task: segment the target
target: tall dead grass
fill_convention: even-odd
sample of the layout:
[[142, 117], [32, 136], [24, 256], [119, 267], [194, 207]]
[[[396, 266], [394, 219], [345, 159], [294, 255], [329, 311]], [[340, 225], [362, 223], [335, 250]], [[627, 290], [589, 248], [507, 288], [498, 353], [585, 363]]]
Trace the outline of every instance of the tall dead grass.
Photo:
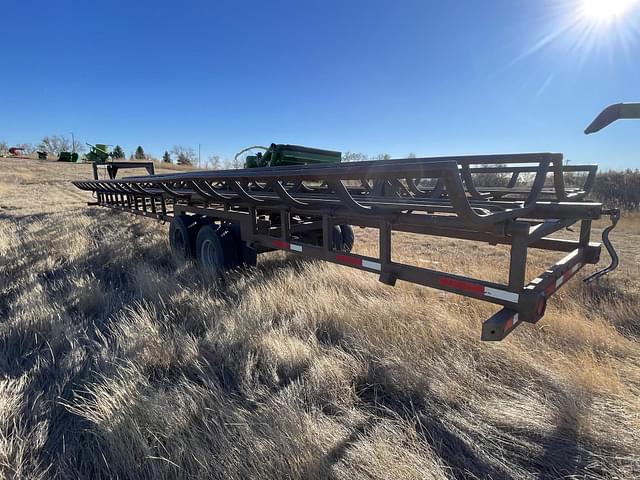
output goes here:
[[[148, 220], [85, 206], [88, 197], [67, 182], [91, 175], [87, 166], [1, 159], [0, 196], [0, 473], [6, 478], [434, 478], [636, 478], [640, 473], [640, 311], [638, 259], [639, 218], [625, 217], [615, 238], [624, 258], [620, 270], [594, 287], [573, 280], [552, 300], [547, 315], [537, 326], [523, 326], [501, 344], [479, 342], [480, 321], [494, 311], [490, 305], [412, 285], [384, 286], [374, 276], [338, 266], [276, 254], [264, 255], [257, 268], [237, 273], [221, 283], [169, 254], [165, 227]], [[426, 262], [480, 276], [500, 278], [504, 252], [486, 245], [465, 251], [456, 240], [395, 236], [398, 253], [417, 263]], [[550, 262], [544, 253], [531, 257], [530, 268], [539, 270]], [[359, 249], [373, 248], [369, 232], [358, 230]]]

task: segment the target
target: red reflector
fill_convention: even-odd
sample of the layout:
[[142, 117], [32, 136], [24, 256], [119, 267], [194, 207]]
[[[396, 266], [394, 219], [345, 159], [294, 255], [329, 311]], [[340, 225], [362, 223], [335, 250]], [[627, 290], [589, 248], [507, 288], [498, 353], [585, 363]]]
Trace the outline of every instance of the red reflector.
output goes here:
[[359, 258], [353, 256], [343, 255], [337, 255], [336, 258], [337, 261], [346, 264], [356, 266], [362, 266], [362, 260]]
[[289, 243], [281, 240], [274, 240], [273, 242], [273, 246], [280, 249], [289, 249]]
[[506, 332], [513, 326], [513, 317], [510, 317], [505, 324], [504, 327], [503, 331]]
[[484, 286], [482, 285], [460, 280], [455, 279], [447, 277], [440, 277], [439, 282], [441, 285], [457, 289], [480, 294], [484, 294]]
[[552, 294], [555, 290], [555, 280], [554, 280], [546, 287], [545, 292], [545, 294], [548, 296]]

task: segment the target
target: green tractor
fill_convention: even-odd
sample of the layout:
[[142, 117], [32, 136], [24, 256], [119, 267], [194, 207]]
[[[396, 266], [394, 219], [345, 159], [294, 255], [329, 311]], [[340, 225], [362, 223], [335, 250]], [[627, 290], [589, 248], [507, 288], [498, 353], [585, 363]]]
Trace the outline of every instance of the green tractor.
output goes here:
[[96, 144], [94, 145], [87, 143], [90, 149], [86, 156], [87, 161], [92, 163], [103, 164], [107, 163], [113, 155], [109, 150], [108, 145], [104, 144]]
[[[86, 155], [86, 161], [99, 164], [104, 164], [108, 162], [112, 155], [108, 148], [108, 145], [104, 144], [97, 144], [93, 145], [88, 143], [87, 144], [91, 150]], [[58, 158], [58, 161], [79, 163], [81, 161], [77, 152], [60, 151]]]

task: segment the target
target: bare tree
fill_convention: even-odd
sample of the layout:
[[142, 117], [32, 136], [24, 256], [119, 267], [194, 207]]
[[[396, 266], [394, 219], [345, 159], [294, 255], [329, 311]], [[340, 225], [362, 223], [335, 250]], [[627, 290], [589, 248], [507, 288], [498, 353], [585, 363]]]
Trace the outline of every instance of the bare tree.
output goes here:
[[212, 169], [217, 170], [222, 168], [222, 163], [221, 159], [219, 155], [213, 155], [209, 157], [208, 162], [208, 168]]
[[75, 146], [72, 140], [66, 137], [57, 135], [45, 136], [37, 146], [37, 150], [44, 151], [51, 154], [58, 155], [62, 151], [73, 151], [82, 152], [85, 150], [84, 146], [79, 142], [75, 142]]
[[192, 165], [196, 162], [197, 158], [197, 154], [193, 148], [177, 145], [173, 147], [171, 154], [172, 153], [176, 159], [176, 163], [179, 165]]
[[412, 152], [410, 152], [407, 157], [410, 158], [416, 158], [416, 153]]
[[227, 159], [225, 160], [224, 165], [225, 169], [239, 169], [244, 167], [243, 161], [241, 158], [235, 157], [231, 160]]
[[0, 155], [6, 155], [8, 152], [9, 147], [7, 143], [3, 141], [0, 141]]

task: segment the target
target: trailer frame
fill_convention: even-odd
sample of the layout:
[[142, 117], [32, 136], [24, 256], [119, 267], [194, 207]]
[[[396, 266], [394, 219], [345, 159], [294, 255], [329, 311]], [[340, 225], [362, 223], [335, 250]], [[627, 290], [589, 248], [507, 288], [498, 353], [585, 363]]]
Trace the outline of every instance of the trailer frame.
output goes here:
[[[591, 222], [610, 212], [600, 204], [585, 200], [593, 183], [597, 167], [593, 165], [563, 165], [561, 154], [541, 153], [407, 159], [332, 165], [295, 166], [186, 173], [94, 181], [76, 181], [75, 186], [95, 193], [97, 201], [89, 203], [164, 221], [179, 221], [198, 226], [214, 223], [222, 229], [234, 224], [236, 240], [255, 253], [280, 250], [377, 274], [381, 282], [391, 286], [401, 280], [497, 304], [501, 309], [483, 323], [481, 340], [502, 340], [522, 323], [537, 323], [544, 314], [548, 299], [586, 265], [598, 263], [602, 245], [591, 241]], [[393, 260], [392, 232], [406, 232], [506, 245], [510, 248], [508, 282], [498, 283], [416, 266]], [[375, 258], [347, 252], [335, 237], [335, 227], [343, 225], [378, 229], [379, 252]], [[527, 283], [527, 254], [531, 248], [563, 253], [564, 257]], [[477, 186], [473, 178], [481, 174], [504, 175], [510, 177], [505, 185]], [[551, 237], [555, 233], [579, 224], [578, 240]], [[566, 184], [567, 177], [581, 172], [585, 178], [582, 185], [570, 187]], [[529, 175], [529, 186], [521, 186], [518, 179]]]

